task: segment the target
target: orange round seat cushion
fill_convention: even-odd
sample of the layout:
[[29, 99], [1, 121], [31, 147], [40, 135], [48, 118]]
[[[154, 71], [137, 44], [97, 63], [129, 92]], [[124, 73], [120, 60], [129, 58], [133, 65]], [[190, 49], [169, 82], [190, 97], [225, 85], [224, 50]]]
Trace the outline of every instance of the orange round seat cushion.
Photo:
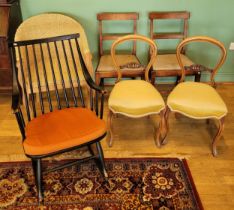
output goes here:
[[26, 155], [42, 155], [51, 153], [83, 144], [96, 139], [101, 136], [105, 134], [106, 130], [106, 126], [105, 122], [97, 117], [91, 110], [84, 108], [65, 108], [67, 109], [57, 110], [40, 116], [30, 121], [27, 125], [25, 130], [26, 132], [26, 138], [23, 143], [24, 148]]

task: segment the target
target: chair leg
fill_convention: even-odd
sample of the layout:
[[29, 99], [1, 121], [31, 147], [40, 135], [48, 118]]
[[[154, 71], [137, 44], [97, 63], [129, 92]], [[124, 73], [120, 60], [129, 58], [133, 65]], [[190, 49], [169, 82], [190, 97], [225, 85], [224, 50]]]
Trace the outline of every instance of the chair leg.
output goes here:
[[44, 196], [43, 193], [42, 178], [43, 178], [42, 176], [42, 172], [41, 159], [32, 159], [32, 163], [34, 174], [36, 184], [38, 195], [38, 200], [39, 206], [41, 202], [43, 203]]
[[164, 111], [166, 110], [164, 110], [160, 112], [160, 120], [158, 130], [155, 125], [155, 143], [158, 148], [162, 147], [161, 146], [161, 140], [162, 132], [164, 128], [165, 124]]
[[88, 145], [88, 149], [91, 155], [94, 156], [95, 154], [94, 153], [91, 145]]
[[152, 71], [151, 75], [151, 79], [149, 80], [151, 80], [151, 84], [154, 85], [155, 85], [155, 80], [156, 76]]
[[212, 145], [212, 152], [213, 156], [217, 156], [217, 150], [216, 146], [217, 142], [220, 138], [221, 135], [224, 128], [224, 121], [225, 117], [221, 118], [218, 122], [219, 122], [219, 127], [217, 132], [213, 140]]
[[177, 76], [176, 79], [176, 85], [180, 83], [179, 82], [181, 78], [181, 76]]
[[195, 82], [200, 82], [201, 76], [201, 72], [197, 72], [199, 73], [195, 74]]
[[108, 176], [105, 165], [104, 161], [104, 157], [102, 147], [100, 142], [97, 142], [96, 144], [98, 155], [98, 160], [97, 164], [100, 171], [103, 175], [106, 180], [108, 177]]
[[104, 87], [104, 78], [101, 78], [100, 82], [100, 86], [103, 87]]
[[112, 147], [113, 139], [113, 130], [112, 125], [113, 115], [114, 115], [112, 111], [110, 109], [109, 111], [107, 120], [108, 134], [108, 138], [109, 136], [108, 142], [108, 146], [111, 147]]
[[170, 111], [169, 108], [168, 108], [164, 109], [164, 110], [160, 112], [160, 119], [159, 128], [156, 134], [156, 138], [155, 142], [157, 146], [158, 147], [160, 148], [164, 143], [165, 145], [165, 139], [167, 135], [168, 129], [168, 120], [167, 121], [166, 117], [168, 118], [168, 114], [169, 114], [168, 112]]
[[169, 107], [166, 107], [165, 116], [164, 114], [165, 124], [165, 132], [161, 142], [161, 145], [165, 145], [167, 142], [166, 138], [169, 131], [169, 115], [171, 111], [170, 111]]

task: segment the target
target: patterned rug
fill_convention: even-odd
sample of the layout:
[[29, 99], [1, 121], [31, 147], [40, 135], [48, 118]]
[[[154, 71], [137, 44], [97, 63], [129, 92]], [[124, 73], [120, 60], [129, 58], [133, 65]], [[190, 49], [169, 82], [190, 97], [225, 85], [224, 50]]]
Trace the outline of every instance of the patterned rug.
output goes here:
[[[0, 209], [45, 209], [78, 210], [82, 209], [87, 210], [119, 210], [117, 209], [140, 210], [184, 210], [203, 209], [197, 192], [187, 165], [186, 161], [173, 158], [139, 158], [137, 159], [106, 159], [106, 166], [109, 177], [107, 182], [104, 180], [93, 161], [58, 171], [50, 173], [44, 176], [45, 199], [44, 206], [38, 208], [36, 194], [36, 190], [30, 162], [0, 163]], [[59, 161], [54, 160], [53, 162], [45, 161], [44, 165], [49, 168]]]

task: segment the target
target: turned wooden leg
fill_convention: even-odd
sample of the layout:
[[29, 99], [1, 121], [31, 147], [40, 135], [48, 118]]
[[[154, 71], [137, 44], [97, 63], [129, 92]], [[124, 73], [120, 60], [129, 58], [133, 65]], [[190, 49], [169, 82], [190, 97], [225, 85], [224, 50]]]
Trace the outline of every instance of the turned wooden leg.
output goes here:
[[107, 137], [108, 141], [108, 146], [111, 147], [113, 142], [113, 132], [112, 123], [113, 117], [113, 113], [110, 109], [108, 115], [107, 120], [107, 124], [108, 132], [109, 136], [108, 134], [109, 140]]
[[32, 159], [33, 172], [34, 172], [35, 181], [37, 189], [38, 197], [38, 204], [40, 205], [42, 202], [43, 204], [44, 196], [42, 182], [42, 172], [41, 159]]
[[104, 178], [108, 178], [108, 175], [106, 169], [104, 160], [104, 156], [101, 144], [102, 143], [98, 142], [96, 144], [98, 155], [98, 159], [99, 163], [98, 161], [98, 166], [100, 170], [101, 173], [103, 174]]
[[213, 156], [217, 156], [217, 151], [216, 146], [217, 142], [220, 138], [221, 135], [224, 128], [224, 121], [225, 117], [221, 118], [219, 121], [219, 125], [218, 130], [213, 140], [212, 145], [212, 152]]

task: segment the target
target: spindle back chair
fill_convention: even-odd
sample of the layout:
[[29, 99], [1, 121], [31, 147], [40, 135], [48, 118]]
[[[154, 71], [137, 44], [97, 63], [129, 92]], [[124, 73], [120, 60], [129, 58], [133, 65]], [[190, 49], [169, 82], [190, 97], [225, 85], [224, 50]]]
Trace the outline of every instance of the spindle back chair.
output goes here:
[[[20, 41], [9, 44], [11, 54], [13, 70], [13, 85], [12, 108], [16, 117], [22, 135], [24, 151], [27, 157], [31, 158], [38, 192], [39, 203], [43, 200], [42, 179], [44, 173], [50, 172], [92, 159], [95, 159], [101, 172], [106, 178], [107, 174], [105, 168], [102, 149], [100, 141], [106, 134], [106, 128], [105, 123], [102, 119], [104, 98], [105, 91], [94, 83], [88, 71], [81, 53], [78, 41], [79, 34], [72, 34], [62, 36], [32, 40]], [[88, 145], [91, 156], [78, 160], [44, 171], [42, 167], [42, 159], [80, 148]], [[91, 110], [86, 107], [78, 73], [77, 58], [78, 58], [86, 81], [95, 97], [90, 97], [91, 101]], [[51, 74], [53, 87], [49, 86], [48, 74]], [[39, 101], [34, 98], [34, 92], [39, 92]], [[97, 152], [90, 147], [95, 143]], [[22, 80], [19, 84], [18, 75], [21, 75]], [[65, 84], [64, 77], [68, 78], [68, 83]], [[23, 96], [25, 103], [20, 104]], [[101, 98], [100, 107], [98, 105], [99, 97]], [[59, 71], [59, 75], [55, 76], [55, 71]], [[50, 65], [45, 65], [46, 59]], [[61, 84], [61, 89], [58, 88], [58, 84]], [[17, 56], [20, 61], [15, 61]], [[32, 78], [32, 73], [37, 76]], [[59, 53], [58, 47], [62, 49]], [[44, 74], [39, 74], [40, 70]], [[71, 58], [71, 62], [67, 61]], [[75, 80], [72, 76], [75, 75]], [[29, 88], [25, 85], [28, 84]], [[44, 90], [41, 89], [45, 86]]]

